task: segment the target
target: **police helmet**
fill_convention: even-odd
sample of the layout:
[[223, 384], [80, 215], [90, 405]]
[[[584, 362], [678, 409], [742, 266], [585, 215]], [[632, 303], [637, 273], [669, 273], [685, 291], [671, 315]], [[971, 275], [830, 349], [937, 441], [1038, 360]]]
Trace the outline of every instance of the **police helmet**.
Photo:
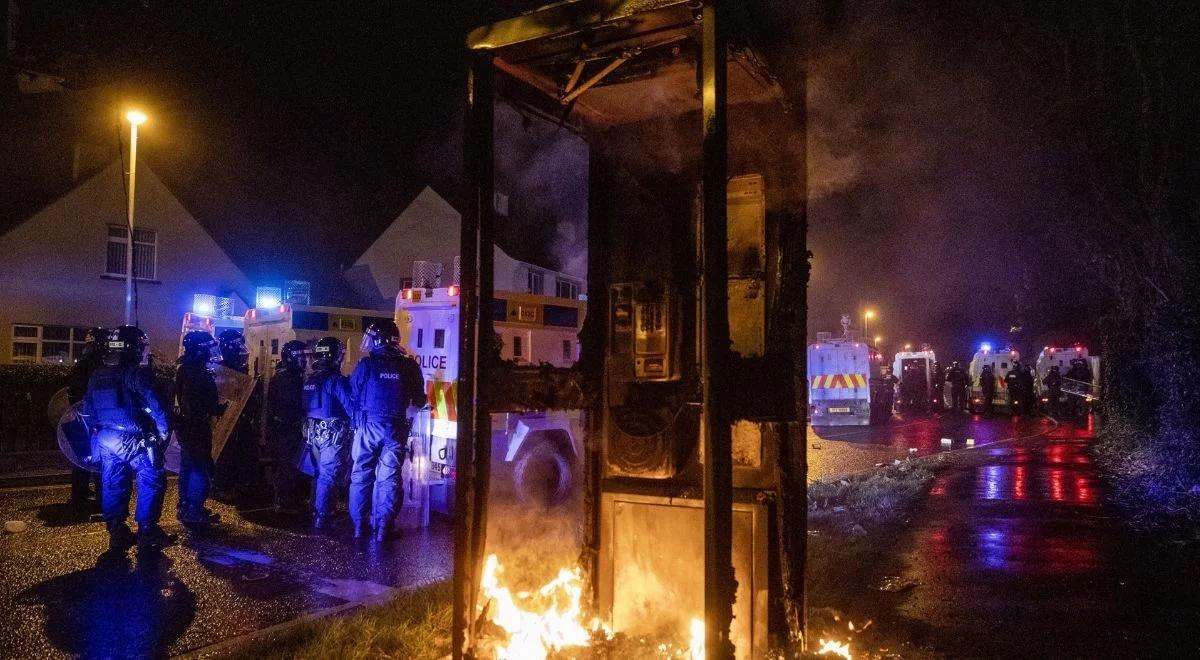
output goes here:
[[183, 351], [182, 361], [189, 363], [203, 363], [219, 360], [221, 356], [220, 344], [209, 332], [202, 330], [193, 330], [186, 333], [182, 341]]
[[220, 345], [220, 350], [223, 362], [228, 366], [235, 367], [244, 365], [249, 355], [244, 338], [241, 332], [233, 328], [229, 328], [221, 332], [218, 337]]
[[112, 330], [108, 335], [107, 348], [107, 355], [113, 364], [122, 363], [138, 363], [142, 360], [145, 350], [148, 346], [148, 337], [145, 332], [135, 326], [123, 325]]
[[314, 367], [319, 368], [328, 368], [336, 365], [340, 365], [344, 356], [344, 347], [342, 343], [338, 338], [331, 336], [327, 336], [318, 341], [313, 349], [314, 357]]
[[381, 319], [370, 324], [364, 332], [361, 348], [364, 352], [375, 352], [389, 347], [399, 351], [400, 336], [398, 327], [394, 322], [388, 319]]
[[305, 361], [307, 350], [307, 346], [304, 341], [292, 340], [285, 343], [280, 350], [280, 368], [303, 370], [306, 365]]

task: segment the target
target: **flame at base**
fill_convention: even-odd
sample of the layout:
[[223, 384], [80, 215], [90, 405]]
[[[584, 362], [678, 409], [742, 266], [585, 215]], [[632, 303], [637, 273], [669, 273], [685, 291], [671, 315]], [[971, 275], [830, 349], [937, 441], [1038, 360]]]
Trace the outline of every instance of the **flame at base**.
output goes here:
[[693, 618], [690, 623], [689, 656], [689, 660], [704, 660], [705, 656], [705, 624], [701, 619]]
[[852, 657], [848, 643], [833, 641], [827, 641], [821, 638], [818, 643], [822, 644], [816, 653], [820, 655], [837, 655], [847, 660], [851, 660]]
[[[517, 602], [534, 600], [534, 594], [523, 593], [515, 595], [506, 587], [500, 585], [499, 576], [503, 569], [496, 555], [492, 554], [486, 558], [481, 581], [481, 591], [485, 600], [489, 602], [489, 619], [508, 634], [507, 644], [495, 647], [496, 659], [540, 660], [546, 658], [550, 651], [558, 651], [568, 647], [581, 647], [590, 645], [592, 633], [580, 623], [581, 614], [582, 578], [579, 570], [560, 569], [556, 578], [541, 587], [536, 593], [536, 601], [527, 605], [541, 605], [539, 612]], [[598, 622], [594, 622], [593, 630], [598, 628]]]

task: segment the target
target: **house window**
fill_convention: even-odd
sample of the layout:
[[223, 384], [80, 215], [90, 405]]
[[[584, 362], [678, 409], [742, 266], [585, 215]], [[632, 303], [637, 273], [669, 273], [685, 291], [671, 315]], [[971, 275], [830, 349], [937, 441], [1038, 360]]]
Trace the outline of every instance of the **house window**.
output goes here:
[[544, 295], [544, 272], [529, 269], [527, 276], [527, 292], [536, 295]]
[[515, 359], [521, 359], [523, 356], [523, 344], [522, 337], [518, 335], [513, 335], [513, 355]]
[[435, 329], [434, 334], [434, 348], [445, 348], [445, 329]]
[[567, 280], [561, 279], [556, 279], [556, 297], [573, 300], [577, 300], [580, 292], [580, 284]]
[[[133, 234], [133, 277], [145, 280], [156, 280], [157, 234], [155, 230], [135, 228]], [[105, 275], [126, 276], [128, 248], [128, 230], [124, 225], [108, 225]]]
[[47, 363], [70, 364], [81, 358], [86, 344], [87, 328], [73, 327], [68, 326], [19, 324], [13, 326], [10, 357], [14, 363]]

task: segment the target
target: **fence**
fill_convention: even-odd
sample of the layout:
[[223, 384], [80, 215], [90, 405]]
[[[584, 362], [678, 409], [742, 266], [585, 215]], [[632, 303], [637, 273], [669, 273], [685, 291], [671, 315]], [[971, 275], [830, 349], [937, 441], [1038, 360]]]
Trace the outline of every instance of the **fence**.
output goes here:
[[57, 449], [55, 431], [47, 416], [47, 406], [54, 393], [66, 385], [66, 377], [70, 367], [60, 365], [1, 365], [0, 370], [0, 453], [53, 450]]
[[[47, 416], [47, 408], [51, 398], [56, 392], [66, 386], [70, 366], [33, 364], [29, 365], [0, 365], [0, 454], [34, 451], [58, 450], [56, 431]], [[171, 394], [171, 384], [174, 378], [174, 365], [155, 366], [156, 390], [164, 407], [170, 410]]]

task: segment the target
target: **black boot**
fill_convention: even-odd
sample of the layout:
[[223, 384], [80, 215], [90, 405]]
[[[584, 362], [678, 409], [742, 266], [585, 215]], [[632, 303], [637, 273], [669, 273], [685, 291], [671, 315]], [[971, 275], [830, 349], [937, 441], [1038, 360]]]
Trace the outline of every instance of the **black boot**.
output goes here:
[[156, 524], [149, 524], [145, 525], [140, 525], [137, 537], [137, 545], [139, 550], [146, 550], [161, 549], [175, 544], [177, 536], [168, 534]]
[[116, 552], [123, 552], [127, 550], [135, 544], [136, 538], [134, 534], [129, 527], [124, 521], [109, 521], [106, 525], [109, 536], [109, 551]]

